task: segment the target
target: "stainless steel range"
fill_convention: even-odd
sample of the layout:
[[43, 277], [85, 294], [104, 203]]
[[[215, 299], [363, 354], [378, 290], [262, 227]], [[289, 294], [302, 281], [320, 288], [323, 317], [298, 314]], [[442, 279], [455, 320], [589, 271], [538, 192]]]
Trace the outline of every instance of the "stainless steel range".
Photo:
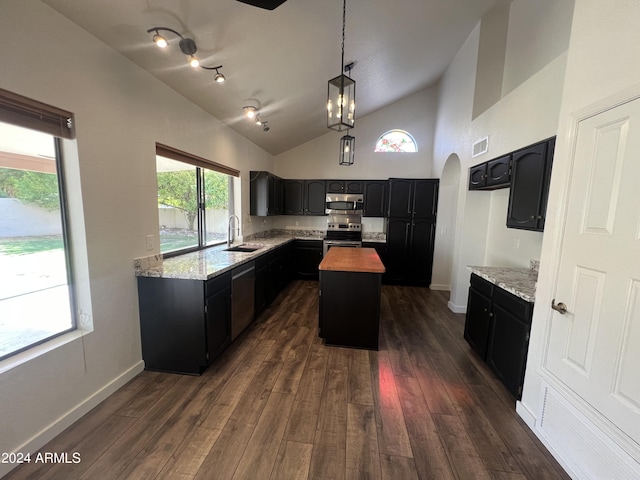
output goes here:
[[323, 240], [323, 257], [330, 248], [335, 247], [353, 247], [360, 248], [362, 245], [362, 228], [360, 215], [329, 215], [328, 219], [326, 236]]

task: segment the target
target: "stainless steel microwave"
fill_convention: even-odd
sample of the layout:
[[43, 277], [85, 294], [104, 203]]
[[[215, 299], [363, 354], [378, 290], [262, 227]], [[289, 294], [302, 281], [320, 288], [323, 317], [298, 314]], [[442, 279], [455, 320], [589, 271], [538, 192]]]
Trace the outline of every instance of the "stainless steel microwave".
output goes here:
[[364, 206], [363, 198], [363, 194], [326, 194], [325, 213], [329, 214], [350, 215], [362, 215]]

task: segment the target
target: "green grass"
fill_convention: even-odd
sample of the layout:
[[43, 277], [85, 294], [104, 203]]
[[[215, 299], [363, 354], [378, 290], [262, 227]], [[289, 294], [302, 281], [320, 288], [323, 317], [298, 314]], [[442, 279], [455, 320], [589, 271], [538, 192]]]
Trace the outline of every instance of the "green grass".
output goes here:
[[62, 236], [53, 236], [14, 237], [0, 238], [0, 254], [9, 255], [23, 255], [61, 249], [64, 248]]

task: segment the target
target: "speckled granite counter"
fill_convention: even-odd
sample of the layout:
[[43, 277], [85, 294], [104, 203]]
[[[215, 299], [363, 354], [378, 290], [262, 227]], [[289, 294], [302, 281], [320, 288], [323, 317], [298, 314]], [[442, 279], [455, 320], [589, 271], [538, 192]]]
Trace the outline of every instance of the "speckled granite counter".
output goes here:
[[[230, 270], [262, 255], [288, 242], [294, 241], [295, 237], [288, 236], [284, 237], [263, 238], [251, 240], [251, 243], [265, 245], [254, 252], [228, 252], [226, 244], [165, 259], [160, 255], [154, 257], [155, 261], [142, 261], [148, 259], [137, 259], [134, 264], [136, 276], [185, 279], [196, 280], [206, 280]], [[316, 238], [304, 236], [303, 239], [314, 239]]]
[[538, 272], [533, 269], [510, 267], [467, 266], [468, 270], [486, 280], [511, 293], [529, 302], [534, 303], [535, 299], [535, 290]]

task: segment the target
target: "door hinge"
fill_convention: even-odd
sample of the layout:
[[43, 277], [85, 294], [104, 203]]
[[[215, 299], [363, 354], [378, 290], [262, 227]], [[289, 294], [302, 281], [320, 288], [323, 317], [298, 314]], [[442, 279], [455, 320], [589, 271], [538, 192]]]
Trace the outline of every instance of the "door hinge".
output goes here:
[[205, 304], [204, 311], [204, 313], [207, 314], [208, 312], [208, 308]]

